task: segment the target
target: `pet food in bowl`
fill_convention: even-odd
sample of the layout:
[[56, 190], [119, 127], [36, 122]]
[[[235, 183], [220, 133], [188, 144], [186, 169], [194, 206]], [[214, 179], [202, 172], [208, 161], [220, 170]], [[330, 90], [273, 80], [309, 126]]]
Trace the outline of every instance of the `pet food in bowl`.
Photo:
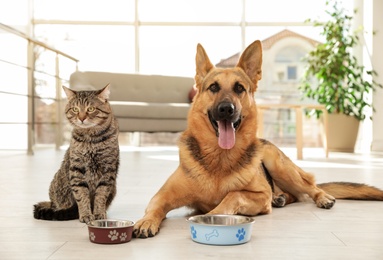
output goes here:
[[193, 241], [200, 243], [214, 245], [232, 245], [241, 244], [245, 243], [249, 241], [251, 237], [251, 231], [254, 220], [250, 217], [243, 216], [239, 215], [198, 215], [187, 218], [190, 226], [191, 237]]
[[134, 222], [127, 220], [113, 220], [106, 219], [102, 220], [97, 220], [91, 221], [88, 225], [89, 237], [90, 241], [94, 243], [107, 244], [112, 244], [125, 243], [131, 240]]

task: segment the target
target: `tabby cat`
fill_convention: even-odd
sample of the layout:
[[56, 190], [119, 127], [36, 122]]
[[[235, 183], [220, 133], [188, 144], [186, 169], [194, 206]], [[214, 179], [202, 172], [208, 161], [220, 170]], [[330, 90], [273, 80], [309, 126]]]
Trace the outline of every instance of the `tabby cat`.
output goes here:
[[102, 89], [94, 91], [75, 91], [62, 86], [68, 98], [65, 110], [66, 116], [73, 127], [72, 136], [70, 144], [60, 168], [55, 175], [50, 185], [49, 193], [50, 201], [34, 204], [34, 218], [48, 220], [64, 220], [77, 219], [86, 223], [96, 219], [105, 219], [107, 215], [106, 210], [116, 195], [116, 181], [119, 165], [118, 124], [108, 101], [110, 91], [108, 85]]

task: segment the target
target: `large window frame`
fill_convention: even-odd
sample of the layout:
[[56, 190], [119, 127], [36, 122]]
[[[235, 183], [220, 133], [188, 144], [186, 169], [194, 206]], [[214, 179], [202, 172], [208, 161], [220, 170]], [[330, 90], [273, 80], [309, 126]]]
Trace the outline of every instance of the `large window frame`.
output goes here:
[[[232, 21], [222, 18], [216, 21], [208, 17], [209, 10], [201, 14], [203, 20], [193, 19], [192, 21], [178, 17], [178, 21], [167, 20], [159, 13], [171, 9], [171, 5], [180, 2], [173, 0], [167, 0], [161, 1], [161, 5], [152, 7], [157, 9], [162, 6], [164, 10], [154, 10], [152, 16], [147, 14], [147, 9], [143, 9], [147, 4], [154, 0], [131, 0], [134, 11], [130, 10], [126, 12], [134, 15], [126, 19], [100, 20], [66, 20], [34, 18], [32, 20], [33, 26], [46, 25], [67, 25], [90, 26], [119, 26], [132, 27], [134, 32], [131, 36], [134, 37], [134, 64], [131, 69], [122, 70], [128, 73], [138, 73], [161, 74], [162, 70], [155, 71], [146, 68], [145, 62], [148, 58], [140, 47], [147, 45], [144, 38], [145, 32], [150, 28], [166, 29], [173, 28], [203, 28], [209, 27], [214, 28], [233, 28], [239, 32], [228, 37], [236, 38], [235, 49], [232, 53], [243, 51], [252, 41], [257, 40], [260, 34], [265, 35], [274, 28], [300, 30], [307, 28], [306, 32], [311, 34], [316, 39], [320, 38], [317, 30], [312, 30], [312, 24], [305, 22], [303, 17], [308, 18], [304, 12], [296, 19], [292, 14], [287, 21], [260, 20], [263, 16], [259, 19], [256, 17], [259, 11], [254, 9], [260, 4], [266, 1], [254, 0], [240, 0], [218, 1], [220, 5], [216, 6], [216, 10], [211, 10], [212, 13], [223, 12], [228, 8], [224, 8], [226, 3], [236, 4], [233, 12], [239, 12], [234, 16]], [[201, 0], [189, 1], [182, 1], [182, 5], [195, 4], [201, 11], [201, 6], [206, 5], [210, 2], [214, 4], [218, 0], [205, 1]], [[171, 72], [172, 75], [187, 76], [185, 75], [193, 76], [194, 68], [191, 61], [186, 73], [178, 73], [175, 65], [175, 70]], [[207, 41], [206, 48], [209, 54], [215, 51], [219, 47], [217, 42]], [[312, 5], [325, 7], [324, 3], [318, 4], [319, 1], [309, 1], [305, 0], [303, 5], [311, 6], [305, 2], [311, 2]], [[283, 11], [274, 6], [268, 11], [272, 14]], [[294, 10], [294, 6], [301, 0], [291, 0], [289, 6]], [[192, 53], [195, 49], [194, 44], [193, 47], [188, 45], [187, 50]], [[212, 61], [218, 62], [217, 58], [226, 58], [224, 57], [215, 57], [212, 53]], [[314, 10], [306, 14], [309, 15], [315, 15]], [[125, 37], [125, 32], [121, 30], [121, 37]], [[174, 35], [174, 39], [168, 39], [172, 42], [178, 35]], [[80, 59], [80, 70], [82, 69], [81, 64], [81, 57], [77, 57]], [[279, 1], [273, 0], [274, 5]], [[227, 56], [232, 52], [227, 51]], [[187, 59], [195, 58], [188, 56]], [[160, 1], [155, 1], [152, 3], [157, 3]], [[351, 0], [346, 3], [350, 4]], [[175, 13], [173, 17], [177, 17]], [[230, 49], [229, 44], [226, 44]]]

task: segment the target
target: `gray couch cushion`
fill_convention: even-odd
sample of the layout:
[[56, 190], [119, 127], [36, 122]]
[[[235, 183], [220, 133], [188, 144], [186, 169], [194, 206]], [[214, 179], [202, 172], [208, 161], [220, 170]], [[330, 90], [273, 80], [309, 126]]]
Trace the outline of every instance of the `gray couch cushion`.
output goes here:
[[186, 128], [187, 122], [186, 120], [158, 119], [145, 119], [125, 118], [121, 118], [118, 120], [121, 133], [122, 132], [183, 132]]
[[121, 118], [130, 118], [153, 119], [186, 119], [190, 106], [189, 104], [185, 103], [158, 103], [136, 102], [110, 101], [114, 113], [116, 117]]
[[165, 76], [159, 75], [126, 74], [120, 73], [96, 72], [79, 72], [79, 71], [72, 74], [70, 79], [71, 83], [71, 88], [76, 89], [100, 89], [107, 84], [111, 84], [111, 91], [110, 100], [117, 101], [140, 101], [158, 103], [189, 103], [189, 92], [192, 88], [194, 84], [194, 79], [186, 77]]
[[70, 87], [77, 90], [99, 89], [110, 83], [111, 91], [109, 101], [118, 120], [119, 124], [120, 132], [177, 132], [185, 130], [187, 123], [187, 117], [190, 106], [189, 93], [194, 84], [194, 78], [156, 75], [128, 74], [103, 72], [81, 72], [79, 71], [72, 74], [70, 78]]

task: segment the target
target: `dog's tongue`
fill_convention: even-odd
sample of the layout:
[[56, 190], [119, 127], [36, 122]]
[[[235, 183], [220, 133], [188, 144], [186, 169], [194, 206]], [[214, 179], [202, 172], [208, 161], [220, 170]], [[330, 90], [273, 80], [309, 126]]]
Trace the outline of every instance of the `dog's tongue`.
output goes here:
[[220, 120], [222, 121], [218, 121], [218, 127], [219, 133], [218, 142], [219, 146], [223, 149], [230, 149], [234, 146], [235, 142], [235, 130], [232, 123], [226, 120]]

